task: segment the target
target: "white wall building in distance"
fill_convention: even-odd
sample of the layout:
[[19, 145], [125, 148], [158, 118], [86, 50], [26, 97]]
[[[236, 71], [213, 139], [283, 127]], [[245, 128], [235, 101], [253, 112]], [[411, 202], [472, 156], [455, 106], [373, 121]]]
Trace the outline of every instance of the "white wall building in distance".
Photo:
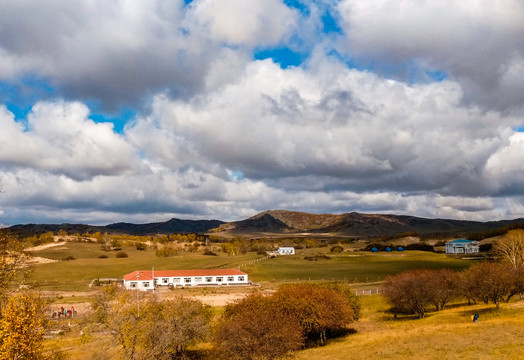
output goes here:
[[295, 248], [293, 247], [279, 247], [277, 251], [279, 255], [294, 255], [295, 253]]
[[479, 241], [473, 241], [465, 239], [459, 239], [457, 240], [450, 241], [446, 243], [446, 254], [466, 254], [479, 253]]
[[201, 270], [155, 270], [135, 271], [124, 275], [123, 285], [127, 289], [135, 289], [144, 291], [151, 290], [155, 287], [164, 286], [206, 286], [229, 285], [248, 285], [248, 274], [235, 269], [203, 269]]

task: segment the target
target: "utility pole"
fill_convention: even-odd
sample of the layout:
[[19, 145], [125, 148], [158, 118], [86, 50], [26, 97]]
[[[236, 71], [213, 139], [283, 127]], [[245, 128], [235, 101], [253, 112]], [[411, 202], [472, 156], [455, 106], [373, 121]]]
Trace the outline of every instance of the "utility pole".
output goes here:
[[139, 273], [138, 270], [136, 274], [137, 284], [136, 292], [137, 296], [137, 316], [138, 318], [140, 314], [139, 305], [139, 282], [138, 284], [139, 277]]

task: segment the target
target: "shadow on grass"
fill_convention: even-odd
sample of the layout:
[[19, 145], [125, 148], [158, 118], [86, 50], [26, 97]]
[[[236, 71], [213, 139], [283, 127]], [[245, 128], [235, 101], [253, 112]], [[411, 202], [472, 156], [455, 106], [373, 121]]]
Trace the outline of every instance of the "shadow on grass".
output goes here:
[[316, 333], [309, 334], [306, 340], [305, 344], [305, 348], [311, 348], [323, 346], [330, 344], [330, 343], [342, 341], [347, 336], [352, 335], [357, 333], [357, 330], [352, 328], [342, 328], [344, 329], [330, 330], [326, 331], [326, 335], [327, 339], [323, 344], [320, 340], [320, 334]]

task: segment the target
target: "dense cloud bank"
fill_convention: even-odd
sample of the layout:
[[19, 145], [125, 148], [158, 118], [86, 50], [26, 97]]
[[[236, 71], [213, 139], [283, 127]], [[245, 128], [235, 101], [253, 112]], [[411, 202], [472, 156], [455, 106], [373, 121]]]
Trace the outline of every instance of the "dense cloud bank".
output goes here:
[[[516, 129], [524, 125], [524, 22], [524, 5], [518, 1], [459, 2], [415, 1], [302, 1], [303, 7], [289, 7], [279, 1], [194, 1], [187, 5], [182, 1], [5, 1], [0, 4], [0, 85], [18, 90], [31, 76], [54, 88], [49, 95], [35, 99], [29, 112], [20, 119], [5, 105], [0, 107], [0, 169], [4, 192], [0, 196], [1, 222], [73, 222], [106, 223], [117, 221], [148, 222], [176, 217], [230, 220], [246, 217], [267, 208], [337, 213], [351, 211], [399, 213], [422, 216], [486, 220], [524, 216], [524, 134]], [[118, 133], [111, 123], [91, 120], [93, 102], [109, 112], [121, 106], [132, 106], [138, 114]], [[280, 66], [276, 59], [254, 60], [253, 54], [263, 48], [286, 48], [306, 54], [300, 66]], [[321, 21], [328, 13], [339, 26], [338, 31], [326, 32]], [[6, 105], [14, 96], [0, 91]]]

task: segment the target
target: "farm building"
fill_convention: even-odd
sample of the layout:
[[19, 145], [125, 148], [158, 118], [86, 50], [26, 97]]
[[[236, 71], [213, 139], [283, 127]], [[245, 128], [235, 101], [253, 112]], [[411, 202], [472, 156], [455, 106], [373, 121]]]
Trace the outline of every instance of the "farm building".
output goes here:
[[294, 247], [279, 247], [277, 251], [279, 255], [293, 255], [295, 254], [295, 250]]
[[205, 286], [228, 285], [248, 285], [248, 274], [235, 269], [203, 269], [201, 270], [157, 270], [135, 271], [125, 275], [124, 276], [123, 284], [126, 289], [151, 290], [155, 287], [162, 286]]
[[446, 243], [446, 254], [464, 254], [479, 253], [479, 245], [478, 241], [473, 241], [465, 239], [459, 239], [457, 240], [450, 241]]

